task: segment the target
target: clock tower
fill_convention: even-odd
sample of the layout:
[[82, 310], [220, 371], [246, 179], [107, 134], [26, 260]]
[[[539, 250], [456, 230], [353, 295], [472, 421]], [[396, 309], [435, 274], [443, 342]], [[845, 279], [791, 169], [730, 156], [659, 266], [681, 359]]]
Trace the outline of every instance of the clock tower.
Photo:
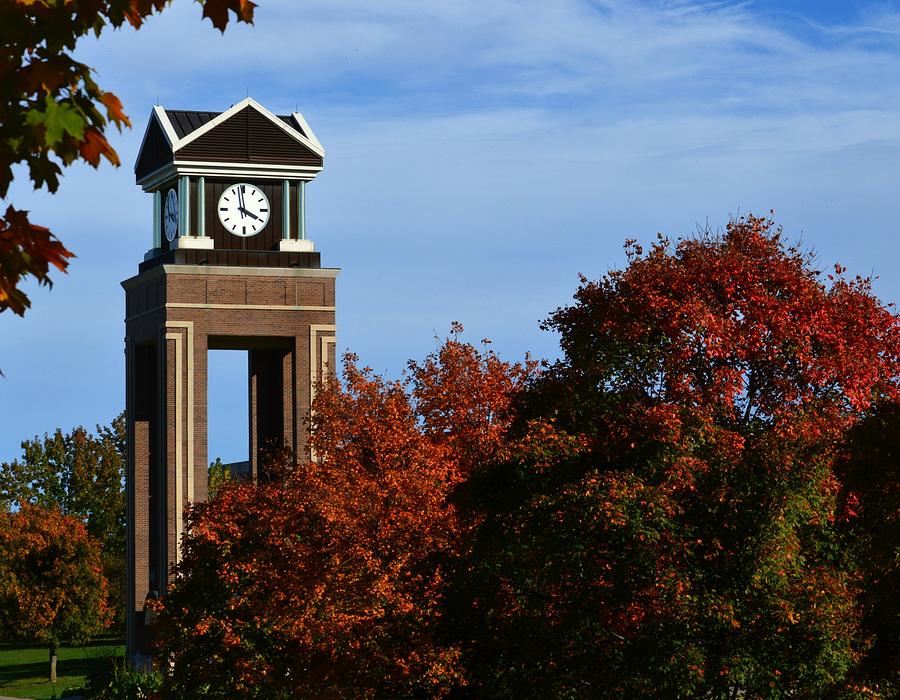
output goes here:
[[126, 295], [127, 535], [127, 643], [130, 656], [147, 653], [148, 631], [144, 609], [147, 596], [165, 595], [172, 566], [178, 562], [186, 506], [207, 498], [207, 354], [210, 349], [248, 350], [249, 421], [247, 478], [259, 478], [265, 449], [289, 446], [300, 459], [307, 453], [305, 422], [317, 383], [335, 364], [335, 268], [324, 268], [306, 227], [306, 187], [323, 169], [324, 149], [301, 114], [276, 115], [249, 98], [220, 113], [153, 108], [135, 166], [136, 181], [152, 198], [152, 244], [136, 274], [122, 283]]

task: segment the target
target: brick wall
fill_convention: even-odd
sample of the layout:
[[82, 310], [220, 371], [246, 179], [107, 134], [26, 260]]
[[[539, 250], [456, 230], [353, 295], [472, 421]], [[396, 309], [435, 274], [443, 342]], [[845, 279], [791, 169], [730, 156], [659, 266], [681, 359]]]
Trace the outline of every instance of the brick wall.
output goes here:
[[[178, 545], [176, 527], [177, 511], [188, 503], [188, 485], [192, 482], [195, 502], [207, 498], [207, 353], [209, 348], [274, 350], [272, 372], [281, 374], [280, 405], [273, 408], [282, 419], [282, 439], [303, 460], [306, 452], [306, 417], [310, 406], [311, 376], [321, 378], [323, 357], [330, 371], [334, 370], [334, 338], [335, 269], [243, 268], [167, 265], [156, 267], [122, 283], [126, 291], [126, 339], [128, 348], [144, 348], [156, 356], [154, 408], [137, 417], [135, 407], [147, 383], [134, 376], [141, 366], [128, 360], [128, 434], [130, 438], [127, 479], [130, 507], [128, 573], [129, 597], [135, 613], [141, 610], [149, 586], [149, 570], [154, 565], [163, 570], [174, 564]], [[150, 481], [158, 475], [158, 517], [151, 517]], [[180, 378], [181, 391], [176, 404], [176, 385]], [[132, 628], [128, 636], [132, 649], [135, 636]], [[161, 580], [158, 587], [163, 593], [166, 580]], [[180, 483], [181, 503], [175, 496]]]

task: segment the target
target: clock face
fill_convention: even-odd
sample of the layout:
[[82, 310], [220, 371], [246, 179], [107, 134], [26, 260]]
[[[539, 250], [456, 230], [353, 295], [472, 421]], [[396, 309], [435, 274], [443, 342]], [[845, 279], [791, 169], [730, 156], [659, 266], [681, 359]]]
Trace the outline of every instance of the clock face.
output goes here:
[[225, 190], [220, 197], [217, 206], [219, 219], [225, 228], [234, 235], [245, 237], [254, 236], [264, 228], [269, 218], [270, 208], [268, 200], [263, 192], [254, 185], [245, 183], [236, 183]]
[[166, 196], [164, 210], [164, 229], [166, 237], [169, 242], [173, 241], [177, 234], [178, 224], [178, 198], [175, 189], [170, 189]]

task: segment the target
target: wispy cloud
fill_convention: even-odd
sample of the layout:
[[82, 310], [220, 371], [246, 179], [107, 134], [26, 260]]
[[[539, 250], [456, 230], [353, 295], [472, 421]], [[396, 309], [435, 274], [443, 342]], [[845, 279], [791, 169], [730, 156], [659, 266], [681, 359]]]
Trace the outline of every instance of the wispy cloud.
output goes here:
[[[197, 4], [180, 0], [138, 32], [123, 30], [84, 45], [79, 55], [98, 70], [98, 82], [121, 95], [137, 126], [114, 140], [127, 165], [134, 160], [150, 104], [221, 110], [249, 93], [276, 111], [302, 109], [327, 149], [326, 170], [309, 190], [310, 228], [327, 264], [346, 268], [339, 281], [339, 338], [375, 366], [399, 370], [408, 356], [421, 356], [454, 317], [465, 322], [474, 337], [492, 336], [497, 350], [514, 357], [529, 349], [548, 355], [555, 351], [553, 339], [538, 331], [536, 321], [569, 297], [579, 270], [593, 276], [620, 262], [624, 237], [690, 233], [697, 222], [722, 223], [729, 212], [776, 208], [790, 235], [805, 234], [827, 260], [842, 260], [855, 271], [881, 273], [880, 294], [900, 300], [900, 265], [896, 253], [895, 210], [900, 171], [900, 14], [883, 5], [837, 19], [798, 15], [794, 3], [653, 1], [599, 0], [341, 0], [260, 0], [256, 27], [231, 27], [223, 37], [200, 19]], [[120, 171], [71, 168], [59, 196], [32, 195], [24, 181], [16, 183], [15, 198], [62, 234], [80, 256], [52, 295], [36, 293], [36, 308], [25, 321], [0, 316], [0, 365], [9, 376], [0, 391], [17, 395], [18, 414], [0, 426], [0, 459], [12, 454], [20, 438], [52, 427], [105, 420], [117, 412], [122, 397], [120, 280], [133, 273], [149, 242], [149, 205], [124, 166]], [[70, 384], [51, 407], [29, 388], [48, 381], [41, 368], [60, 365]], [[91, 309], [91, 332], [80, 332], [84, 309]]]
[[428, 3], [387, 0], [380, 2], [310, 0], [299, 6], [291, 0], [262, 2], [255, 28], [233, 27], [224, 35], [198, 28], [197, 8], [189, 3], [178, 4], [137, 34], [125, 31], [86, 50], [112, 77], [145, 92], [142, 76], [168, 99], [184, 99], [185, 86], [197, 87], [202, 74], [202, 92], [223, 104], [242, 98], [245, 92], [270, 91], [282, 101], [287, 97], [374, 103], [378, 107], [420, 112], [485, 107], [499, 101], [543, 102], [561, 108], [565, 99], [603, 106], [618, 114], [638, 107], [679, 110], [722, 108], [795, 109], [804, 104], [871, 102], [887, 90], [895, 103], [897, 95], [886, 77], [898, 67], [893, 42], [871, 42], [873, 36], [895, 31], [898, 15], [885, 12], [863, 16], [857, 24], [803, 29], [802, 38], [789, 27], [758, 14], [747, 3], [643, 2], [616, 0], [464, 0]]

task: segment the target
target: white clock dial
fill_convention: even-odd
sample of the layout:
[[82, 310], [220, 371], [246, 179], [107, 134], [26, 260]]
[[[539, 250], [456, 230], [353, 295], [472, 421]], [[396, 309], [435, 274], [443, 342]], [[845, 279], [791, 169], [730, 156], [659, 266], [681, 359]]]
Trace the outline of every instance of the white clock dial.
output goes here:
[[269, 202], [264, 193], [254, 185], [245, 183], [236, 183], [225, 190], [220, 197], [217, 205], [218, 215], [223, 226], [232, 234], [243, 237], [254, 236], [264, 228], [269, 218], [270, 210]]
[[175, 189], [170, 189], [166, 196], [164, 210], [164, 229], [166, 237], [169, 242], [173, 241], [177, 234], [178, 230], [178, 199]]

